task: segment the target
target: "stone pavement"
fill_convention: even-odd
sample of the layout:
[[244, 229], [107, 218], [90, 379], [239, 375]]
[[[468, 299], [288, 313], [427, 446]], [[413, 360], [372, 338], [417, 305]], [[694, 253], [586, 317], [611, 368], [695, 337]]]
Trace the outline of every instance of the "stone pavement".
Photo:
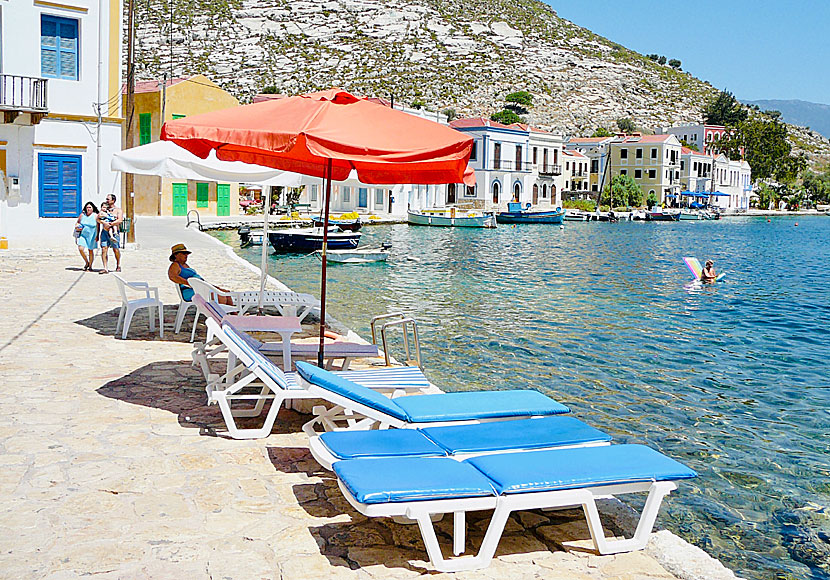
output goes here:
[[[272, 436], [260, 441], [234, 441], [225, 437], [217, 408], [205, 406], [203, 377], [190, 367], [189, 316], [181, 334], [172, 334], [175, 307], [167, 307], [165, 339], [149, 333], [146, 313], [136, 314], [127, 341], [114, 338], [119, 302], [111, 276], [81, 272], [82, 261], [70, 244], [64, 251], [0, 251], [0, 390], [4, 409], [0, 423], [0, 578], [70, 579], [94, 574], [96, 578], [250, 578], [408, 578], [430, 573], [417, 527], [365, 518], [348, 507], [333, 478], [313, 461], [300, 428], [306, 417], [283, 409]], [[732, 578], [712, 560], [666, 531], [654, 535], [647, 551], [602, 557], [584, 549], [563, 550], [564, 542], [589, 537], [580, 511], [514, 514], [493, 564], [487, 570], [443, 576], [461, 578], [652, 579], [689, 578]], [[177, 305], [173, 286], [165, 279], [169, 246], [182, 240], [194, 251], [190, 263], [206, 278], [236, 290], [255, 286], [257, 273], [230, 260], [223, 246], [198, 233], [158, 224], [140, 236], [138, 249], [124, 252], [124, 278], [158, 284], [164, 304]], [[470, 543], [480, 540], [487, 519], [470, 517]], [[450, 517], [439, 526], [445, 539]]]

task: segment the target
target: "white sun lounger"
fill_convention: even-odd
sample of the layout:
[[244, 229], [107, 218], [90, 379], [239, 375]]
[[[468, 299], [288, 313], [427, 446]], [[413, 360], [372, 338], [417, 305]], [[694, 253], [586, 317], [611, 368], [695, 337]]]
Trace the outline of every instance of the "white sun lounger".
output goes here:
[[[373, 424], [400, 426], [427, 426], [445, 423], [471, 422], [568, 413], [566, 407], [535, 391], [498, 391], [405, 396], [391, 399], [370, 388], [349, 380], [343, 376], [301, 362], [297, 364], [325, 373], [316, 378], [307, 369], [305, 376], [322, 383], [335, 383], [335, 387], [307, 389], [290, 380], [283, 371], [247, 342], [250, 338], [225, 323], [220, 329], [212, 318], [207, 321], [216, 337], [225, 343], [241, 364], [230, 370], [225, 378], [209, 382], [207, 387], [208, 403], [218, 403], [230, 435], [235, 438], [257, 438], [269, 435], [276, 419], [277, 412], [284, 401], [293, 399], [322, 398], [340, 407], [339, 414], [351, 413], [352, 428], [367, 428]], [[268, 399], [273, 401], [261, 427], [254, 429], [237, 428], [234, 417], [260, 417]], [[243, 401], [252, 403], [253, 407], [235, 410], [231, 404]], [[317, 418], [302, 428], [312, 430]], [[248, 387], [254, 387], [254, 393], [249, 394], [242, 391]], [[395, 385], [393, 389], [402, 389], [401, 385]]]
[[[204, 300], [200, 295], [194, 295], [193, 300], [199, 314], [204, 315], [206, 322], [211, 319], [216, 322], [216, 326], [207, 325], [207, 334], [205, 342], [194, 343], [194, 349], [191, 354], [194, 366], [198, 366], [209, 383], [213, 379], [209, 361], [228, 351], [225, 344], [215, 338], [212, 328], [219, 328], [224, 321], [225, 313], [219, 304]], [[324, 361], [328, 368], [334, 368], [337, 360], [339, 370], [347, 370], [354, 358], [374, 358], [380, 356], [376, 345], [347, 342], [335, 342], [324, 345]], [[318, 343], [299, 343], [291, 342], [291, 358], [311, 358], [316, 359], [319, 348]], [[249, 337], [248, 343], [268, 357], [283, 356], [283, 345], [279, 342], [261, 342]], [[236, 362], [230, 358], [228, 364], [232, 367]]]
[[310, 393], [333, 404], [331, 408], [316, 406], [313, 410], [315, 417], [302, 427], [309, 436], [317, 435], [317, 426], [328, 432], [341, 429], [400, 428], [411, 428], [506, 420], [564, 414], [570, 412], [567, 407], [534, 390], [477, 391], [414, 395], [391, 399], [326, 370], [301, 361], [296, 364], [299, 377]]
[[[643, 548], [647, 542], [663, 498], [676, 488], [675, 481], [696, 476], [695, 472], [670, 458], [642, 445], [609, 445], [600, 446], [486, 455], [458, 461], [448, 457], [398, 457], [342, 460], [334, 463], [333, 468], [344, 496], [357, 511], [369, 517], [395, 517], [415, 520], [418, 524], [432, 565], [439, 571], [450, 572], [483, 568], [488, 566], [493, 557], [510, 514], [519, 510], [573, 507], [583, 507], [595, 549], [601, 554], [611, 554]], [[595, 500], [609, 495], [647, 492], [648, 494], [634, 537], [627, 539], [610, 539], [605, 536]], [[456, 557], [465, 551], [465, 515], [467, 511], [495, 510], [477, 556], [444, 558], [431, 519], [434, 514], [454, 513], [453, 552]]]

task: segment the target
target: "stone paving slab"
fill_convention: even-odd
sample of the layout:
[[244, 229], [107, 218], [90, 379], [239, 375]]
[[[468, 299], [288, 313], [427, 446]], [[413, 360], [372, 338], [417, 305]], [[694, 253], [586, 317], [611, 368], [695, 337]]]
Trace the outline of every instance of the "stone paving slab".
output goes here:
[[[350, 508], [339, 492], [334, 478], [313, 461], [300, 427], [308, 417], [283, 409], [272, 436], [260, 441], [237, 441], [226, 438], [218, 408], [205, 406], [203, 377], [190, 366], [189, 322], [177, 336], [171, 332], [176, 308], [165, 308], [166, 338], [150, 333], [146, 313], [136, 314], [127, 341], [114, 338], [119, 301], [112, 277], [80, 271], [81, 259], [71, 247], [64, 251], [10, 251], [0, 253], [0, 392], [4, 405], [0, 430], [0, 578], [74, 579], [93, 575], [97, 578], [281, 578], [286, 580], [310, 578], [401, 579], [426, 575], [451, 578], [673, 579], [650, 550], [615, 556], [597, 556], [590, 551], [563, 549], [568, 540], [584, 541], [588, 533], [580, 512], [529, 512], [512, 517], [494, 563], [486, 570], [448, 575], [430, 571], [417, 527], [364, 518]], [[166, 279], [168, 247], [181, 239], [195, 250], [190, 262], [204, 277], [236, 290], [254, 287], [257, 274], [229, 260], [224, 248], [190, 233], [141, 242], [141, 249], [124, 252], [124, 277], [158, 285], [164, 304], [177, 304], [173, 287]], [[657, 534], [655, 538], [671, 545], [673, 571], [678, 577], [727, 578], [726, 572], [684, 575], [683, 541]], [[488, 514], [469, 516], [471, 543], [481, 539]], [[451, 517], [437, 525], [442, 538], [448, 538]]]

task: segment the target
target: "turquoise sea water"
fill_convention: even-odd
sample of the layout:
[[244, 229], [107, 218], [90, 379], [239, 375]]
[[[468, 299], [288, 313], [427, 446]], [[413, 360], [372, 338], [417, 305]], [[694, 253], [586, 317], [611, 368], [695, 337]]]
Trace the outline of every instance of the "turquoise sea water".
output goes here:
[[[742, 576], [753, 579], [830, 578], [830, 395], [828, 323], [830, 319], [830, 217], [734, 218], [715, 222], [566, 224], [564, 229], [548, 226], [501, 226], [495, 230], [440, 229], [399, 225], [364, 228], [363, 246], [392, 242], [392, 256], [387, 264], [329, 266], [329, 312], [366, 337], [371, 316], [400, 309], [418, 319], [427, 375], [444, 390], [503, 389], [534, 386], [569, 406], [575, 415], [612, 434], [618, 442], [644, 442], [695, 468], [701, 477], [681, 485], [664, 503], [660, 523], [718, 558]], [[269, 272], [295, 290], [319, 294], [320, 263], [314, 256], [269, 256]], [[692, 286], [682, 256], [712, 257], [727, 278], [713, 286]], [[239, 249], [235, 231], [215, 234], [257, 265], [260, 248]]]

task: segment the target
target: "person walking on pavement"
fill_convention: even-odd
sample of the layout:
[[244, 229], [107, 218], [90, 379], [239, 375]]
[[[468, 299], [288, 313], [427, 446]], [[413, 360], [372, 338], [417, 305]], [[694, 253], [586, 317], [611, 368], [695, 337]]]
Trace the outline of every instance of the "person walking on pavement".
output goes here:
[[112, 248], [116, 261], [116, 273], [121, 271], [120, 261], [121, 259], [121, 238], [119, 227], [124, 220], [123, 212], [120, 208], [116, 206], [116, 196], [111, 193], [106, 196], [106, 202], [107, 212], [102, 211], [98, 217], [98, 222], [101, 226], [100, 244], [102, 253], [103, 270], [99, 272], [103, 274], [108, 273], [108, 248]]

